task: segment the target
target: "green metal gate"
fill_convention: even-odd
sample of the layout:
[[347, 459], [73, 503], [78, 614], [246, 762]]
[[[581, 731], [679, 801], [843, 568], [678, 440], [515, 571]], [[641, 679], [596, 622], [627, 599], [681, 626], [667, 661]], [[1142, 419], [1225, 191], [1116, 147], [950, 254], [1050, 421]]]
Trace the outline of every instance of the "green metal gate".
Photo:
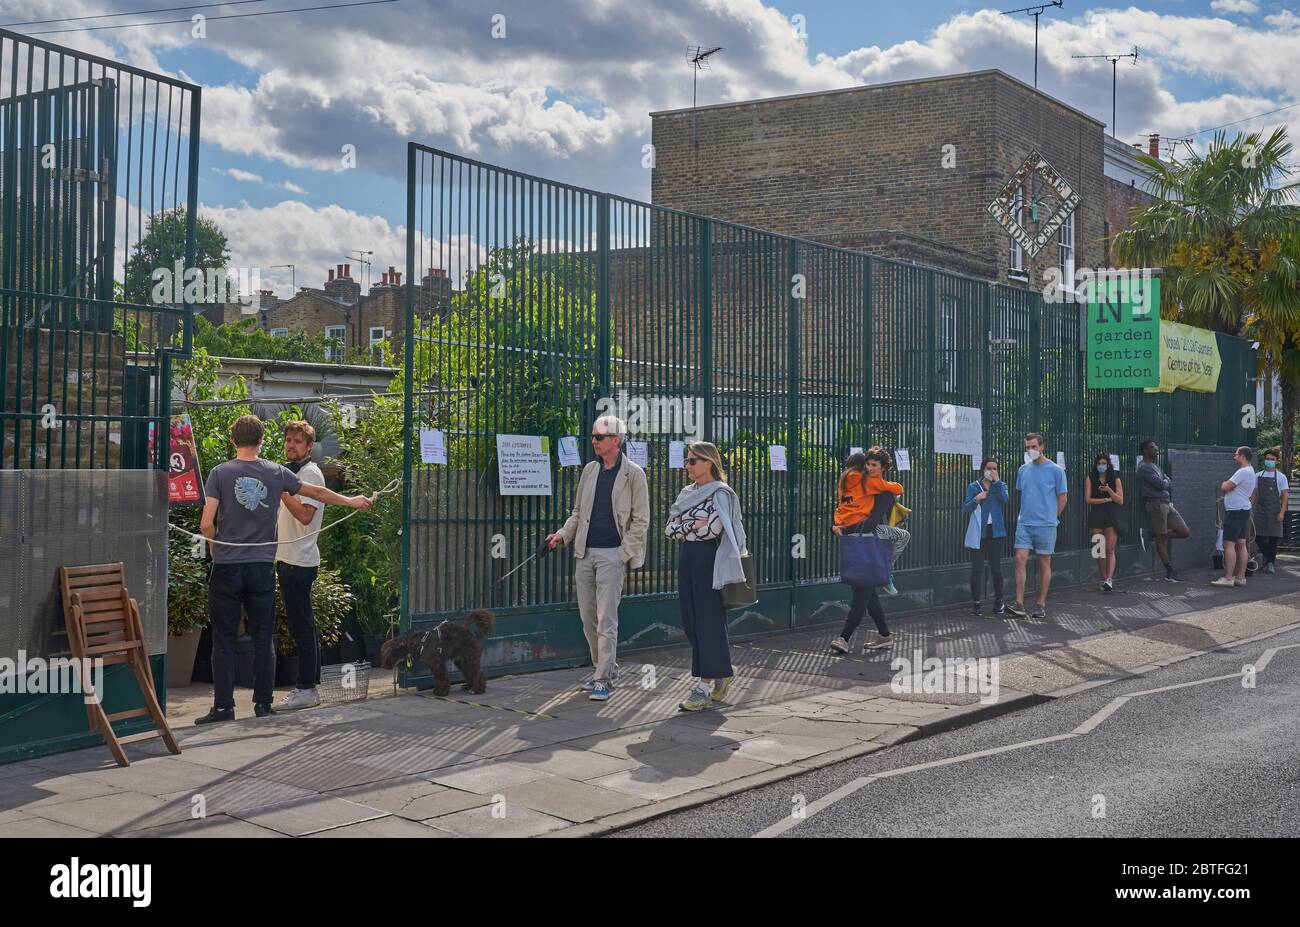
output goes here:
[[[408, 166], [407, 457], [403, 625], [418, 627], [472, 606], [493, 606], [501, 618], [487, 661], [498, 668], [536, 668], [586, 659], [572, 588], [572, 557], [563, 551], [536, 560], [497, 583], [569, 515], [580, 470], [553, 462], [551, 496], [503, 497], [497, 491], [494, 435], [577, 436], [581, 450], [602, 397], [636, 397], [701, 409], [703, 436], [721, 447], [742, 504], [761, 589], [761, 603], [732, 617], [733, 635], [758, 634], [838, 619], [844, 595], [830, 520], [841, 463], [852, 446], [908, 448], [913, 468], [892, 476], [905, 484], [914, 537], [900, 564], [898, 609], [963, 602], [969, 573], [960, 503], [975, 470], [970, 456], [934, 452], [933, 426], [936, 403], [981, 408], [984, 448], [1010, 471], [1020, 464], [1024, 432], [1042, 431], [1050, 454], [1063, 451], [1074, 497], [1064, 517], [1054, 569], [1059, 583], [1081, 582], [1092, 573], [1078, 487], [1094, 453], [1116, 453], [1131, 481], [1139, 442], [1231, 446], [1247, 442], [1240, 408], [1253, 397], [1254, 354], [1248, 342], [1220, 336], [1224, 369], [1216, 395], [1084, 389], [1082, 307], [1045, 301], [1038, 292], [996, 285], [578, 188], [411, 143]], [[645, 567], [630, 573], [620, 614], [621, 647], [632, 648], [682, 640], [675, 596], [675, 546], [662, 538], [662, 521], [686, 477], [668, 467], [668, 443], [686, 436], [659, 419], [655, 432], [628, 436], [648, 443], [652, 518]], [[423, 427], [445, 431], [448, 464], [422, 464], [418, 445]], [[768, 446], [786, 447], [788, 470], [769, 469]], [[450, 296], [430, 285], [444, 272], [453, 283]]]

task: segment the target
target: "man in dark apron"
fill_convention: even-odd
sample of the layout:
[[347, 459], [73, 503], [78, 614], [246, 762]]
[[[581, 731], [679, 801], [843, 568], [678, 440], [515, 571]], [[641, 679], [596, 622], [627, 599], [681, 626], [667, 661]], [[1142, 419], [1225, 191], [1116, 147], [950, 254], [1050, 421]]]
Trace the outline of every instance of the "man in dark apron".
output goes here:
[[1289, 486], [1286, 475], [1278, 471], [1278, 453], [1269, 450], [1263, 456], [1263, 468], [1259, 471], [1253, 507], [1253, 518], [1257, 544], [1265, 561], [1263, 569], [1266, 574], [1274, 574], [1277, 549], [1283, 533], [1283, 524], [1289, 498]]

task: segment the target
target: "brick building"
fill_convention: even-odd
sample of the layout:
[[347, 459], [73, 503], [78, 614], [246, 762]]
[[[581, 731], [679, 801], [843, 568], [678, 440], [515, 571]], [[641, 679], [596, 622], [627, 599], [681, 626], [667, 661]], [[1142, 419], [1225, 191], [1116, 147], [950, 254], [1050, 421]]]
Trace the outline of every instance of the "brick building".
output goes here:
[[[994, 281], [1043, 287], [1045, 270], [1056, 267], [1068, 279], [1080, 268], [1106, 266], [1106, 236], [1118, 231], [1127, 206], [1136, 205], [1141, 191], [1119, 179], [1108, 179], [1104, 123], [996, 70], [652, 113], [655, 161], [651, 198], [657, 204]], [[1037, 149], [1081, 198], [1073, 215], [1035, 258], [1029, 259], [985, 209], [1029, 155]], [[1056, 205], [1036, 182], [1026, 191], [1022, 222], [1032, 233]]]
[[[328, 270], [327, 279], [320, 288], [302, 287], [292, 298], [281, 300], [268, 290], [260, 291], [258, 316], [261, 327], [273, 335], [300, 333], [334, 339], [338, 344], [331, 346], [332, 359], [364, 363], [389, 364], [394, 360], [387, 352], [404, 337], [406, 309], [401, 272], [390, 266], [364, 295], [361, 286], [351, 274], [351, 264], [339, 264]], [[447, 272], [440, 268], [428, 268], [417, 292], [421, 309], [433, 308], [444, 309], [451, 304], [452, 286]], [[233, 302], [203, 313], [216, 325], [245, 318], [244, 308]]]

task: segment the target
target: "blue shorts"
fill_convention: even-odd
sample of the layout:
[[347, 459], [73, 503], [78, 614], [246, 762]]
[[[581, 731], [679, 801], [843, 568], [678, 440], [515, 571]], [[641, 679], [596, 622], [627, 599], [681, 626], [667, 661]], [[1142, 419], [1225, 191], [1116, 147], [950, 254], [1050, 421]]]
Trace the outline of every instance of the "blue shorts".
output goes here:
[[1251, 515], [1251, 510], [1229, 510], [1224, 512], [1223, 527], [1223, 537], [1225, 543], [1233, 542], [1246, 539], [1248, 534], [1247, 528]]
[[1014, 542], [1014, 549], [1032, 549], [1037, 555], [1049, 555], [1054, 553], [1056, 542], [1057, 526], [1036, 526], [1017, 524]]

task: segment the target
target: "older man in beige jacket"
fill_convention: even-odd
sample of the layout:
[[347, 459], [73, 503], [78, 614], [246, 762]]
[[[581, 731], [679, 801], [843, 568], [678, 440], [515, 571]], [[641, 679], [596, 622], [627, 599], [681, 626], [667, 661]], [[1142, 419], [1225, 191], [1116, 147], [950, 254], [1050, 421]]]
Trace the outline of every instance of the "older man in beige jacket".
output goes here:
[[617, 416], [605, 415], [593, 422], [591, 439], [596, 459], [585, 466], [579, 481], [573, 513], [559, 530], [546, 538], [551, 548], [572, 542], [576, 559], [575, 580], [579, 609], [592, 660], [593, 676], [581, 686], [592, 700], [603, 701], [609, 697], [609, 689], [617, 673], [618, 609], [628, 564], [635, 569], [643, 565], [649, 517], [648, 485], [644, 470], [621, 453], [626, 426]]

